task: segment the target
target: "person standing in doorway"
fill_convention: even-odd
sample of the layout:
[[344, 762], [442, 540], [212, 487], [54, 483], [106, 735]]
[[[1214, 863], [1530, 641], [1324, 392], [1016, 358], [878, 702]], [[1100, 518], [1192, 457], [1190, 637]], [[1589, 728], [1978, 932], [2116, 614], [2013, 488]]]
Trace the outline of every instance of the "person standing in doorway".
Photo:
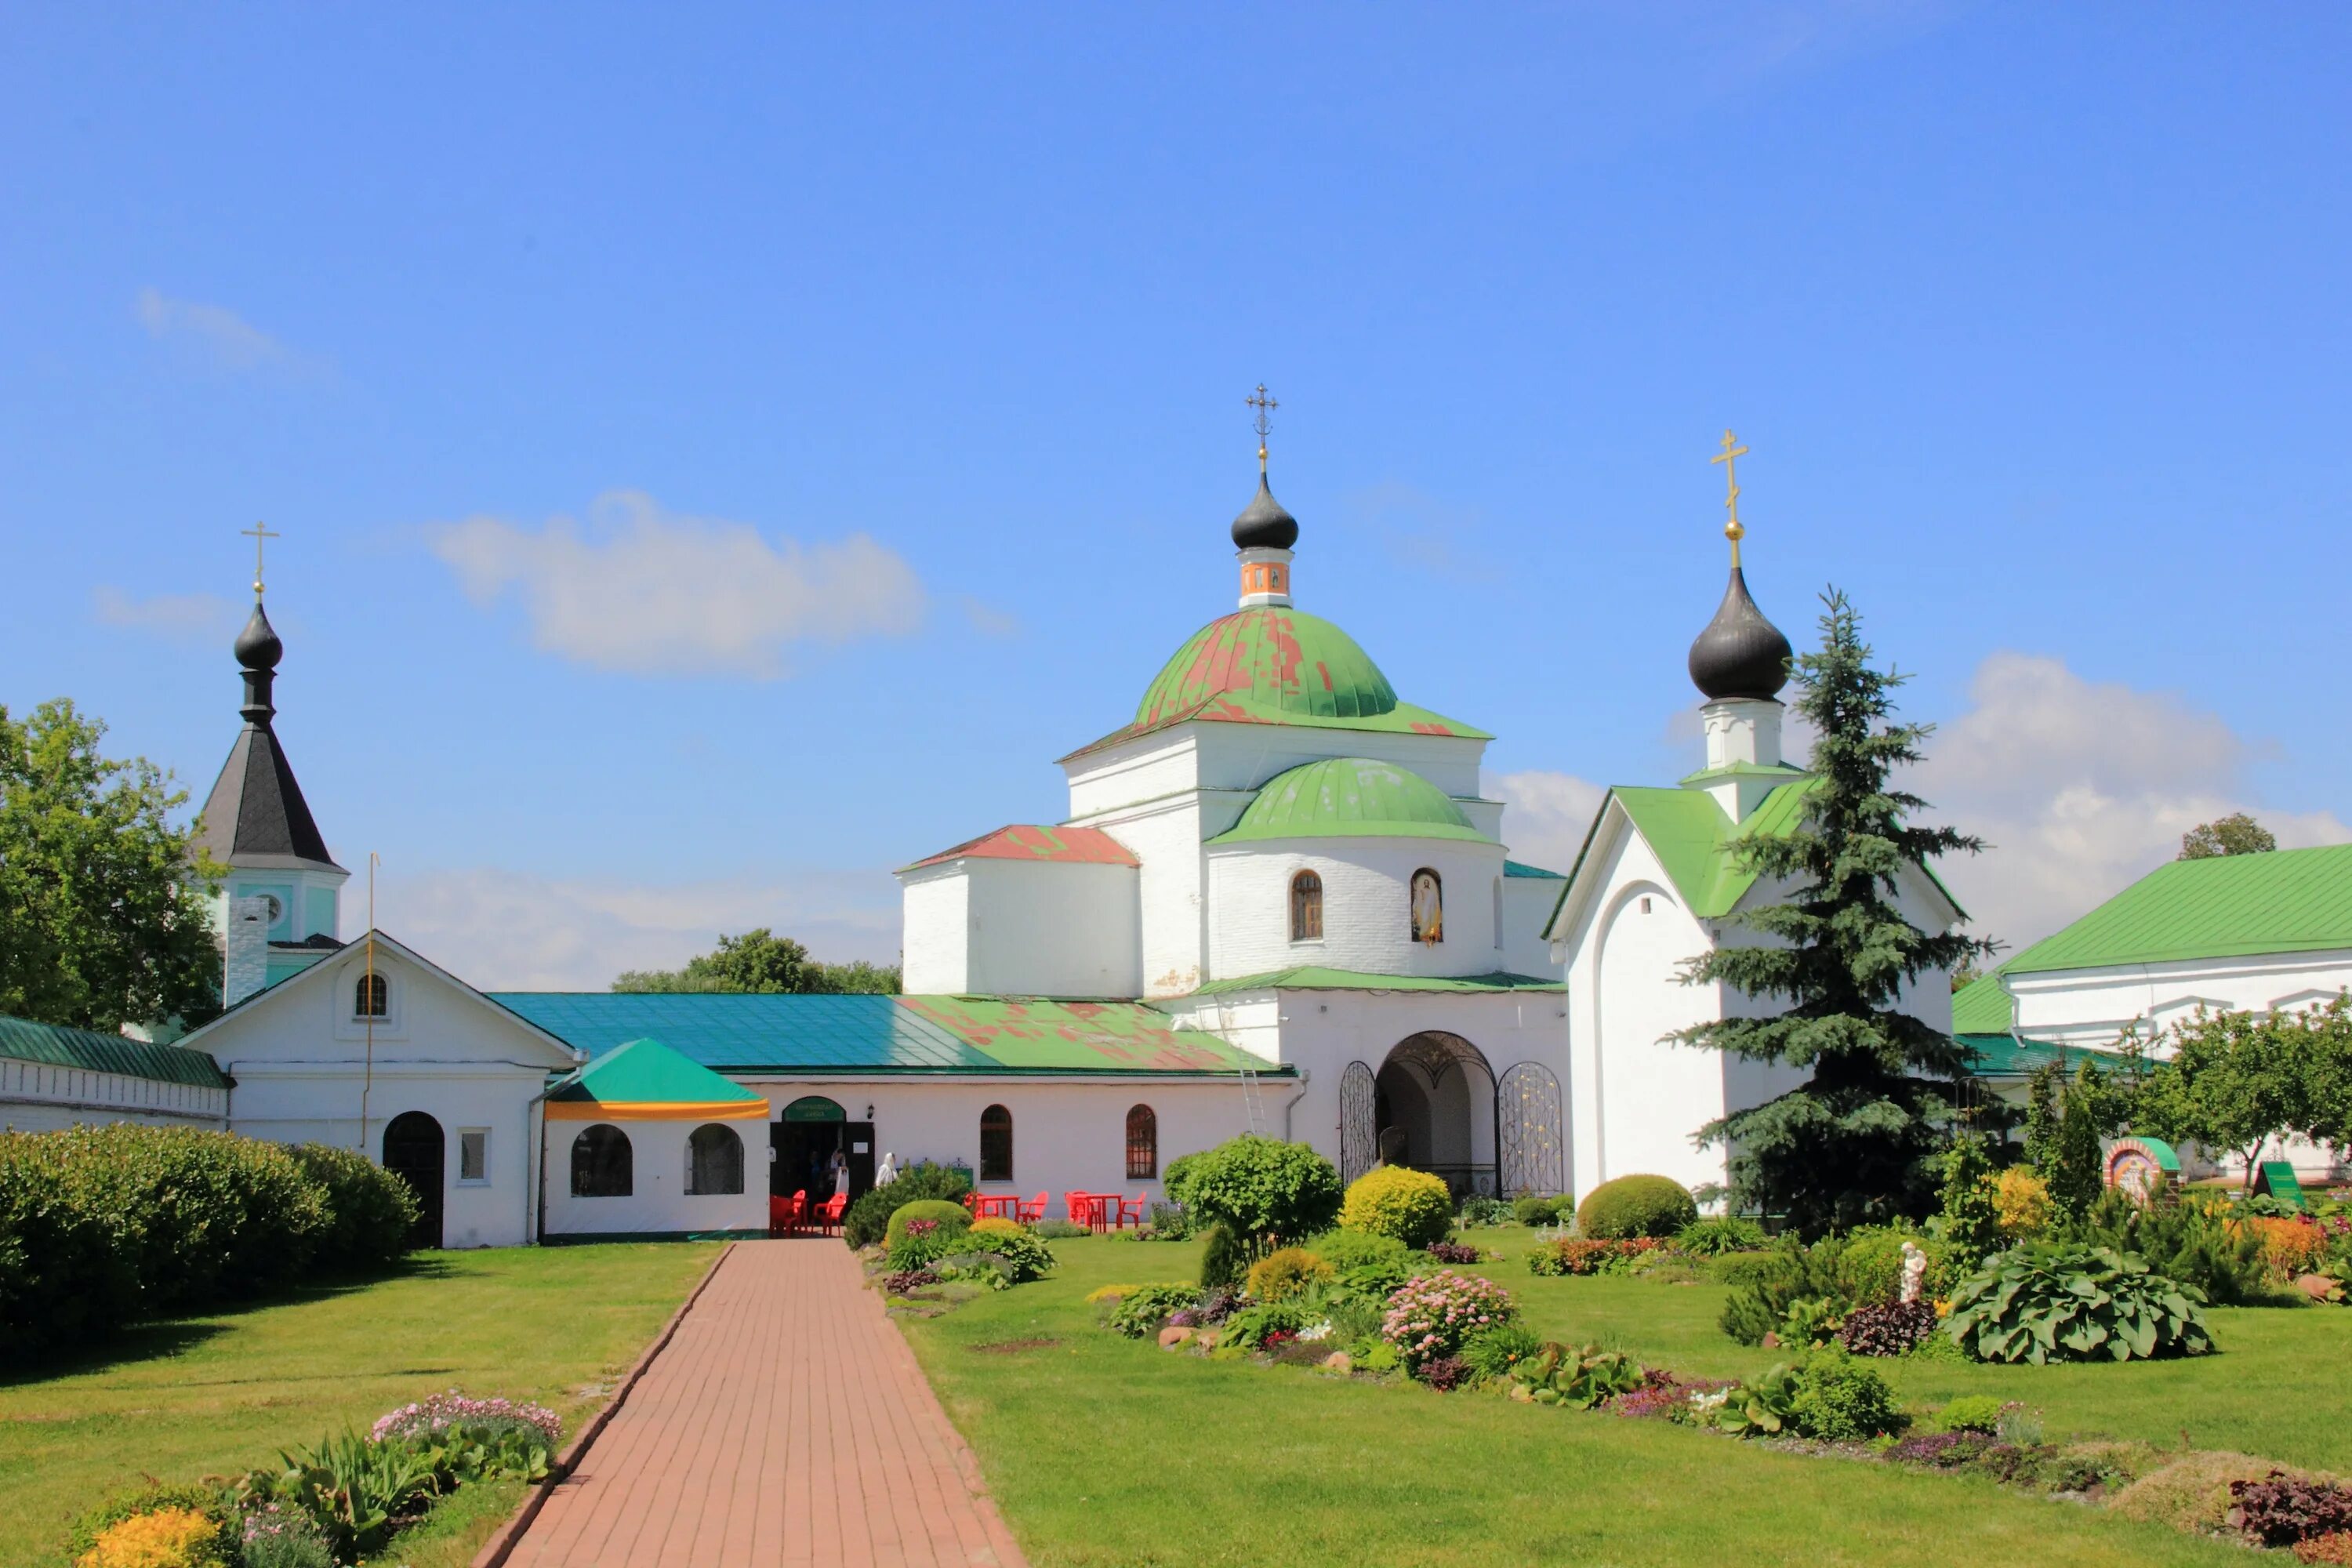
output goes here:
[[828, 1168], [832, 1178], [834, 1196], [846, 1197], [850, 1176], [849, 1162], [846, 1153], [839, 1148], [835, 1148], [830, 1159]]

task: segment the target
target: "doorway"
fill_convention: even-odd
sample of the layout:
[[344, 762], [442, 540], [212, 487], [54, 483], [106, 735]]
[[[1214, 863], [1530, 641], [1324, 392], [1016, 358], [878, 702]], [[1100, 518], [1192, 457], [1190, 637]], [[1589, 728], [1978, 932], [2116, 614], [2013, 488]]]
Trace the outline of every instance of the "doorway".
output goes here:
[[786, 1106], [780, 1120], [772, 1124], [771, 1194], [788, 1199], [794, 1192], [806, 1191], [811, 1205], [829, 1199], [835, 1188], [831, 1163], [836, 1152], [845, 1154], [848, 1166], [850, 1200], [854, 1201], [873, 1187], [876, 1163], [873, 1121], [850, 1121], [843, 1106], [824, 1097], [805, 1097]]
[[416, 1198], [420, 1214], [407, 1238], [414, 1248], [440, 1248], [443, 1244], [445, 1137], [439, 1123], [431, 1115], [419, 1111], [406, 1111], [390, 1121], [383, 1135], [383, 1167], [404, 1179]]

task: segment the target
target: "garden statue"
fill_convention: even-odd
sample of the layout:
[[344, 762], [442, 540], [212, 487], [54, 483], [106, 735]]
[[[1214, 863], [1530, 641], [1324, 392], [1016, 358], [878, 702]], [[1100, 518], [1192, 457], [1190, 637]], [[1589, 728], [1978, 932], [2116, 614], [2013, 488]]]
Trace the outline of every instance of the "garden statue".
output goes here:
[[1902, 1246], [1901, 1284], [1899, 1300], [1905, 1303], [1916, 1302], [1921, 1299], [1924, 1279], [1927, 1262], [1926, 1255], [1914, 1242], [1906, 1239]]
[[898, 1172], [896, 1168], [894, 1152], [886, 1152], [877, 1173], [874, 1184], [878, 1187], [890, 1185], [897, 1179]]

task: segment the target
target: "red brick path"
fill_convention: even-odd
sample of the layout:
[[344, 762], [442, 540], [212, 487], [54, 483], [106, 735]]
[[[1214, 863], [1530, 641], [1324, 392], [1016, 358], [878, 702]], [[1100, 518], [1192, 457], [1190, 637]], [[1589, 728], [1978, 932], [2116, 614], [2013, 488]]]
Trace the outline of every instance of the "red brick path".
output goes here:
[[509, 1561], [518, 1568], [770, 1564], [976, 1565], [1024, 1568], [1024, 1559], [981, 1485], [977, 1468], [850, 1252], [836, 1239], [803, 1238], [739, 1243], [575, 1470], [551, 1494]]

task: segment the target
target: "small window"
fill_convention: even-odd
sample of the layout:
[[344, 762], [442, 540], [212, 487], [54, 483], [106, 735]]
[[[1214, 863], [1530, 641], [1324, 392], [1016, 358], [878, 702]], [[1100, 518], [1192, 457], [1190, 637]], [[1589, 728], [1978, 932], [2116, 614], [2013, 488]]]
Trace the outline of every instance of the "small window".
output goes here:
[[572, 1148], [572, 1194], [576, 1197], [617, 1197], [633, 1195], [633, 1151], [627, 1135], [616, 1126], [600, 1123], [586, 1128], [576, 1136]]
[[388, 1012], [388, 984], [384, 976], [378, 974], [362, 974], [355, 984], [353, 1016], [363, 1018], [384, 1018]]
[[980, 1123], [980, 1180], [1005, 1182], [1013, 1180], [1013, 1133], [1012, 1114], [1001, 1104], [988, 1106], [982, 1114]]
[[1436, 945], [1444, 941], [1443, 884], [1436, 870], [1424, 868], [1414, 872], [1410, 884], [1412, 940], [1425, 945]]
[[1643, 915], [1649, 915], [1652, 911], [1652, 899], [1648, 896], [1642, 896], [1639, 900], [1639, 912]]
[[741, 1141], [734, 1130], [719, 1122], [698, 1126], [689, 1137], [687, 1152], [688, 1163], [686, 1191], [688, 1195], [740, 1194], [744, 1190], [744, 1153]]
[[1302, 870], [1293, 878], [1290, 886], [1290, 940], [1294, 942], [1318, 941], [1323, 937], [1323, 888], [1318, 875], [1312, 870]]
[[1157, 1177], [1157, 1139], [1156, 1114], [1149, 1105], [1138, 1104], [1130, 1109], [1126, 1117], [1126, 1173], [1129, 1180], [1148, 1180]]
[[488, 1129], [459, 1129], [459, 1164], [457, 1182], [466, 1184], [486, 1184], [488, 1180]]

